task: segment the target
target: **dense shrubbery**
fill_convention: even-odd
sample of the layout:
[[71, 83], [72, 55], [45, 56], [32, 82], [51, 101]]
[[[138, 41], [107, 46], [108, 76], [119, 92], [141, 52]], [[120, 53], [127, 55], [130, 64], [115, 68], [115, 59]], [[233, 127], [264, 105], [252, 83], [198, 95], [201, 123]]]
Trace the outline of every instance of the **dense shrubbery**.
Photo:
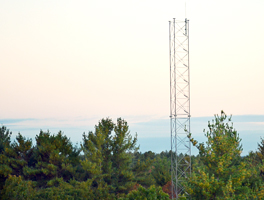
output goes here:
[[[103, 199], [117, 199], [121, 200], [140, 199], [170, 199], [169, 195], [171, 186], [170, 164], [171, 152], [163, 152], [156, 154], [150, 151], [143, 153], [138, 152], [137, 137], [132, 137], [129, 132], [127, 122], [118, 118], [116, 124], [108, 118], [100, 121], [95, 127], [95, 132], [84, 133], [81, 147], [73, 146], [69, 138], [61, 132], [54, 134], [42, 131], [35, 137], [37, 145], [33, 145], [32, 140], [26, 138], [19, 134], [14, 142], [11, 142], [11, 132], [3, 126], [0, 130], [0, 199]], [[220, 117], [216, 116], [214, 121], [208, 125], [209, 129], [205, 134], [209, 141], [200, 144], [189, 135], [191, 141], [199, 150], [199, 156], [192, 156], [192, 175], [186, 179], [184, 186], [189, 195], [194, 199], [264, 199], [264, 140], [262, 139], [257, 152], [250, 152], [248, 156], [240, 157], [242, 149], [238, 133], [234, 129], [231, 123], [226, 121], [226, 116], [223, 112]]]

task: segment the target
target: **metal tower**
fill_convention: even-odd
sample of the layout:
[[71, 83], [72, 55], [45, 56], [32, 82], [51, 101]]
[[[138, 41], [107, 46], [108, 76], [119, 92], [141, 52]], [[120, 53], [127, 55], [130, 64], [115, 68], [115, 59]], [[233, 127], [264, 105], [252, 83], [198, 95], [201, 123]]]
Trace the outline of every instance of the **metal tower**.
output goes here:
[[173, 199], [175, 198], [178, 199], [180, 195], [188, 196], [188, 194], [184, 191], [183, 182], [186, 177], [191, 173], [191, 145], [190, 141], [187, 136], [190, 132], [190, 83], [189, 60], [189, 20], [185, 19], [185, 21], [179, 21], [174, 18], [173, 21], [169, 21], [169, 33], [170, 55], [170, 120], [171, 142], [171, 166], [172, 186], [171, 190]]

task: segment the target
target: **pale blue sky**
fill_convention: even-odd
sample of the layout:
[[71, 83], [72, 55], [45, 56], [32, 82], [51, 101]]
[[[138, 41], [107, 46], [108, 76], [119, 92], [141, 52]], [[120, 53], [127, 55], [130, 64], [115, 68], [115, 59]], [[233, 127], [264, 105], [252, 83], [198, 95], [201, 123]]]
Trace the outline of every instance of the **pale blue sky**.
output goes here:
[[[163, 119], [168, 119], [169, 113], [169, 68], [168, 21], [175, 17], [179, 19], [184, 19], [186, 14], [190, 22], [190, 61], [191, 83], [191, 113], [192, 117], [212, 116], [223, 110], [228, 114], [239, 115], [259, 115], [264, 114], [264, 81], [263, 77], [264, 71], [264, 28], [263, 24], [264, 16], [264, 1], [260, 0], [239, 0], [161, 1], [139, 0], [129, 1], [125, 0], [71, 1], [54, 0], [44, 1], [26, 0], [22, 1], [2, 0], [0, 4], [0, 68], [1, 72], [0, 85], [1, 96], [0, 101], [0, 119], [31, 118], [54, 119], [46, 122], [51, 124], [68, 121], [67, 126], [73, 126], [78, 125], [80, 119], [88, 125], [93, 126], [101, 117], [122, 117], [131, 123]], [[185, 14], [185, 1], [187, 6]]]
[[[76, 119], [74, 122], [69, 120], [47, 119], [2, 119], [0, 122], [3, 124], [13, 132], [12, 137], [13, 141], [19, 131], [25, 138], [32, 138], [32, 141], [35, 142], [35, 136], [39, 133], [41, 128], [44, 132], [48, 130], [53, 134], [57, 134], [59, 130], [62, 130], [65, 135], [70, 138], [73, 144], [82, 143], [82, 135], [85, 131], [86, 135], [90, 131], [94, 131], [94, 125], [88, 125], [86, 120]], [[160, 119], [158, 120], [151, 120], [147, 122], [141, 122], [131, 123], [128, 121], [130, 132], [132, 136], [138, 135], [138, 140], [137, 144], [140, 145], [140, 151], [145, 152], [150, 150], [155, 152], [159, 152], [167, 150], [170, 150], [170, 120], [166, 119]], [[232, 120], [235, 130], [237, 130], [242, 141], [241, 142], [243, 149], [242, 155], [247, 155], [249, 151], [256, 151], [258, 146], [257, 144], [261, 142], [261, 137], [264, 138], [264, 115], [242, 115], [238, 116], [233, 116]], [[211, 121], [215, 117], [193, 117], [191, 120], [191, 132], [194, 138], [199, 142], [205, 142], [206, 138], [204, 135], [203, 130], [207, 130], [208, 121]], [[198, 150], [194, 147], [192, 147], [192, 154], [194, 155], [198, 154]], [[113, 119], [114, 123], [117, 119]]]

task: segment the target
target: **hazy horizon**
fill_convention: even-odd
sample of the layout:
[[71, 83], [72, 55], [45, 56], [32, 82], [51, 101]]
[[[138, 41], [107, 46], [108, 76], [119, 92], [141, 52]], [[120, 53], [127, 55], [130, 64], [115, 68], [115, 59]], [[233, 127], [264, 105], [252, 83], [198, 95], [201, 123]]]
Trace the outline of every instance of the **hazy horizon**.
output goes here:
[[[12, 140], [14, 140], [19, 131], [25, 138], [30, 138], [34, 141], [35, 136], [39, 133], [40, 130], [46, 131], [49, 130], [53, 134], [57, 134], [60, 129], [67, 137], [71, 138], [73, 144], [82, 142], [82, 135], [85, 131], [86, 135], [90, 131], [94, 131], [94, 127], [97, 123], [92, 124], [94, 120], [77, 119], [74, 121], [58, 119], [0, 119], [0, 124], [6, 126], [9, 130], [13, 132]], [[138, 144], [141, 152], [152, 151], [158, 153], [166, 150], [170, 150], [170, 119], [155, 119], [142, 122], [131, 122], [125, 118], [124, 118], [128, 123], [132, 137], [137, 133], [138, 137]], [[232, 121], [242, 140], [243, 150], [242, 155], [247, 155], [249, 151], [257, 151], [257, 145], [261, 140], [260, 138], [264, 136], [264, 115], [236, 115], [232, 117]], [[205, 142], [205, 138], [203, 130], [207, 130], [208, 121], [214, 120], [214, 116], [210, 117], [191, 117], [191, 132], [194, 138], [200, 142]], [[195, 156], [199, 151], [194, 147], [192, 147], [192, 152]], [[117, 119], [109, 117], [115, 122]]]

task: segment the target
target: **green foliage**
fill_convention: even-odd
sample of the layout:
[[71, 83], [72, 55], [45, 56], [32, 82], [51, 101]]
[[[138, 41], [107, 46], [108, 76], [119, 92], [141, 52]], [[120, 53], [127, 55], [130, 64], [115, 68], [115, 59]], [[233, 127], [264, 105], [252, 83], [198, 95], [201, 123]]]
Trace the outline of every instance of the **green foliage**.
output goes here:
[[129, 126], [128, 128], [127, 122], [119, 118], [118, 120], [117, 118], [117, 123], [114, 128], [114, 132], [112, 150], [112, 159], [113, 173], [111, 177], [112, 181], [113, 179], [112, 185], [115, 189], [115, 193], [125, 193], [136, 183], [133, 181], [134, 177], [131, 166], [132, 162], [132, 158], [129, 153], [129, 152], [133, 152], [137, 150], [138, 148], [136, 147], [137, 137], [133, 138], [128, 130]]
[[246, 164], [242, 162], [240, 156], [242, 149], [240, 142], [241, 140], [237, 132], [230, 123], [231, 118], [226, 122], [227, 117], [224, 112], [221, 112], [221, 116], [215, 116], [215, 120], [208, 124], [209, 131], [205, 133], [207, 140], [206, 144], [202, 143], [198, 144], [189, 134], [190, 141], [199, 149], [199, 155], [202, 165], [194, 165], [191, 177], [190, 177], [186, 186], [186, 190], [192, 197], [192, 199], [238, 199], [245, 198], [250, 192], [247, 187], [244, 186], [243, 183], [250, 173], [246, 168]]
[[262, 137], [261, 139], [261, 143], [257, 145], [259, 146], [259, 147], [257, 152], [249, 152], [248, 156], [244, 157], [244, 161], [246, 164], [246, 168], [250, 171], [250, 175], [246, 180], [244, 184], [249, 188], [251, 189], [251, 197], [255, 199], [264, 199], [264, 171], [263, 148], [264, 143]]
[[[34, 147], [31, 139], [27, 139], [19, 133], [13, 143], [10, 139], [11, 132], [3, 126], [0, 130], [0, 199], [92, 199], [99, 200], [104, 199], [108, 200], [121, 199], [170, 199], [163, 191], [170, 193], [171, 184], [170, 167], [171, 151], [162, 152], [158, 155], [150, 151], [144, 153], [138, 152], [137, 137], [132, 138], [126, 121], [120, 118], [114, 123], [110, 118], [100, 120], [94, 131], [83, 135], [83, 142], [80, 148], [73, 146], [69, 139], [61, 131], [53, 135], [49, 131], [45, 132], [41, 131], [36, 137], [36, 143]], [[208, 142], [200, 144], [189, 135], [190, 140], [199, 150], [199, 156], [192, 156], [192, 174], [186, 181], [184, 186], [193, 199], [264, 199], [264, 139], [259, 143], [257, 152], [250, 152], [246, 157], [241, 157], [241, 141], [231, 122], [231, 117], [227, 122], [227, 117], [222, 111], [221, 116], [215, 116], [215, 120], [208, 124], [209, 129], [205, 134]], [[181, 153], [182, 160], [191, 159]], [[150, 185], [163, 186], [163, 190], [159, 187]], [[180, 199], [187, 199], [183, 195]]]
[[74, 177], [75, 168], [79, 161], [76, 157], [78, 158], [78, 154], [81, 153], [77, 149], [73, 147], [71, 141], [67, 137], [63, 135], [61, 131], [56, 135], [52, 135], [48, 132], [40, 131], [40, 134], [36, 136], [36, 141], [37, 143], [35, 151], [35, 165], [30, 168], [26, 168], [24, 171], [25, 175], [38, 182], [39, 186], [44, 187], [48, 181], [54, 178], [62, 178], [67, 181]]
[[258, 143], [258, 151], [256, 152], [257, 158], [255, 159], [258, 159], [261, 163], [263, 159], [264, 161], [264, 139], [262, 138], [261, 137], [261, 141], [262, 142]]
[[[137, 137], [133, 138], [130, 134], [127, 122], [119, 118], [116, 124], [109, 118], [101, 120], [95, 127], [95, 132], [89, 132], [88, 135], [83, 134], [83, 140], [82, 149], [77, 148], [72, 146], [70, 139], [63, 135], [61, 131], [57, 134], [53, 135], [49, 131], [45, 132], [41, 131], [36, 137], [36, 145], [32, 147], [32, 141], [25, 138], [19, 133], [14, 143], [10, 142], [10, 133], [4, 126], [1, 130], [2, 138], [1, 143], [3, 147], [0, 156], [0, 174], [2, 189], [1, 197], [11, 199], [16, 197], [20, 198], [19, 191], [22, 199], [91, 199], [115, 199], [125, 195], [138, 182], [147, 185], [153, 184], [154, 180], [151, 175], [150, 165], [154, 162], [149, 158], [145, 158], [141, 161], [135, 160], [135, 154], [139, 148], [136, 145]], [[29, 191], [33, 191], [34, 196], [25, 196]], [[149, 156], [145, 157], [155, 156], [154, 153], [148, 152]], [[12, 193], [9, 192], [12, 187], [15, 189]], [[84, 154], [80, 155], [80, 150], [83, 150]]]
[[133, 165], [132, 170], [133, 168], [133, 173], [135, 177], [134, 179], [136, 183], [137, 183], [144, 186], [144, 187], [148, 187], [154, 184], [155, 184], [155, 180], [153, 177], [152, 172], [154, 168], [153, 164], [155, 160], [152, 160], [148, 157], [144, 157], [146, 158], [139, 159], [135, 159], [135, 163]]
[[157, 185], [160, 186], [164, 186], [167, 182], [171, 180], [170, 165], [170, 161], [165, 157], [163, 158], [158, 158], [154, 165], [154, 167], [152, 171], [152, 174], [155, 180]]
[[124, 193], [128, 192], [131, 187], [136, 183], [132, 181], [134, 178], [131, 166], [132, 160], [130, 152], [133, 152], [137, 150], [136, 144], [137, 138], [132, 138], [128, 129], [129, 128], [126, 121], [122, 120], [121, 118], [117, 119], [117, 124], [114, 124], [111, 119], [102, 119], [96, 127], [95, 125], [95, 132], [89, 132], [88, 135], [83, 134], [83, 143], [82, 147], [85, 155], [85, 159], [81, 163], [84, 169], [88, 172], [90, 176], [93, 180], [93, 185], [95, 188], [104, 186], [105, 190], [115, 194], [120, 193]]
[[27, 140], [19, 133], [14, 143], [6, 142], [6, 146], [0, 155], [0, 169], [1, 189], [5, 181], [9, 174], [10, 175], [23, 176], [23, 168], [27, 166], [31, 156], [32, 156], [32, 142], [31, 140]]
[[119, 198], [119, 200], [170, 200], [169, 195], [163, 192], [161, 187], [156, 187], [153, 185], [147, 189], [141, 186], [139, 186], [137, 190], [134, 190], [129, 193], [125, 198]]
[[35, 194], [36, 191], [33, 188], [33, 182], [31, 181], [23, 181], [21, 176], [18, 176], [20, 177], [10, 175], [6, 181], [5, 180], [5, 185], [2, 191], [1, 192], [1, 199], [4, 200], [30, 200], [34, 198]]
[[50, 181], [46, 184], [50, 187], [46, 188], [42, 188], [38, 190], [36, 194], [35, 199], [52, 199], [63, 200], [67, 199], [72, 200], [92, 199], [96, 199], [91, 189], [90, 188], [91, 184], [90, 180], [83, 182], [72, 181], [69, 183], [65, 182], [62, 178], [56, 178]]
[[7, 130], [5, 126], [1, 126], [3, 127], [0, 127], [0, 153], [2, 153], [3, 152], [5, 148], [9, 147], [11, 142], [10, 137], [11, 139], [12, 131], [11, 133], [8, 129]]
[[9, 159], [5, 152], [10, 148], [11, 140], [10, 140], [12, 132], [10, 132], [5, 126], [1, 126], [3, 127], [0, 127], [0, 191], [3, 187], [4, 183], [8, 176], [8, 175], [12, 173], [12, 169], [9, 164]]

